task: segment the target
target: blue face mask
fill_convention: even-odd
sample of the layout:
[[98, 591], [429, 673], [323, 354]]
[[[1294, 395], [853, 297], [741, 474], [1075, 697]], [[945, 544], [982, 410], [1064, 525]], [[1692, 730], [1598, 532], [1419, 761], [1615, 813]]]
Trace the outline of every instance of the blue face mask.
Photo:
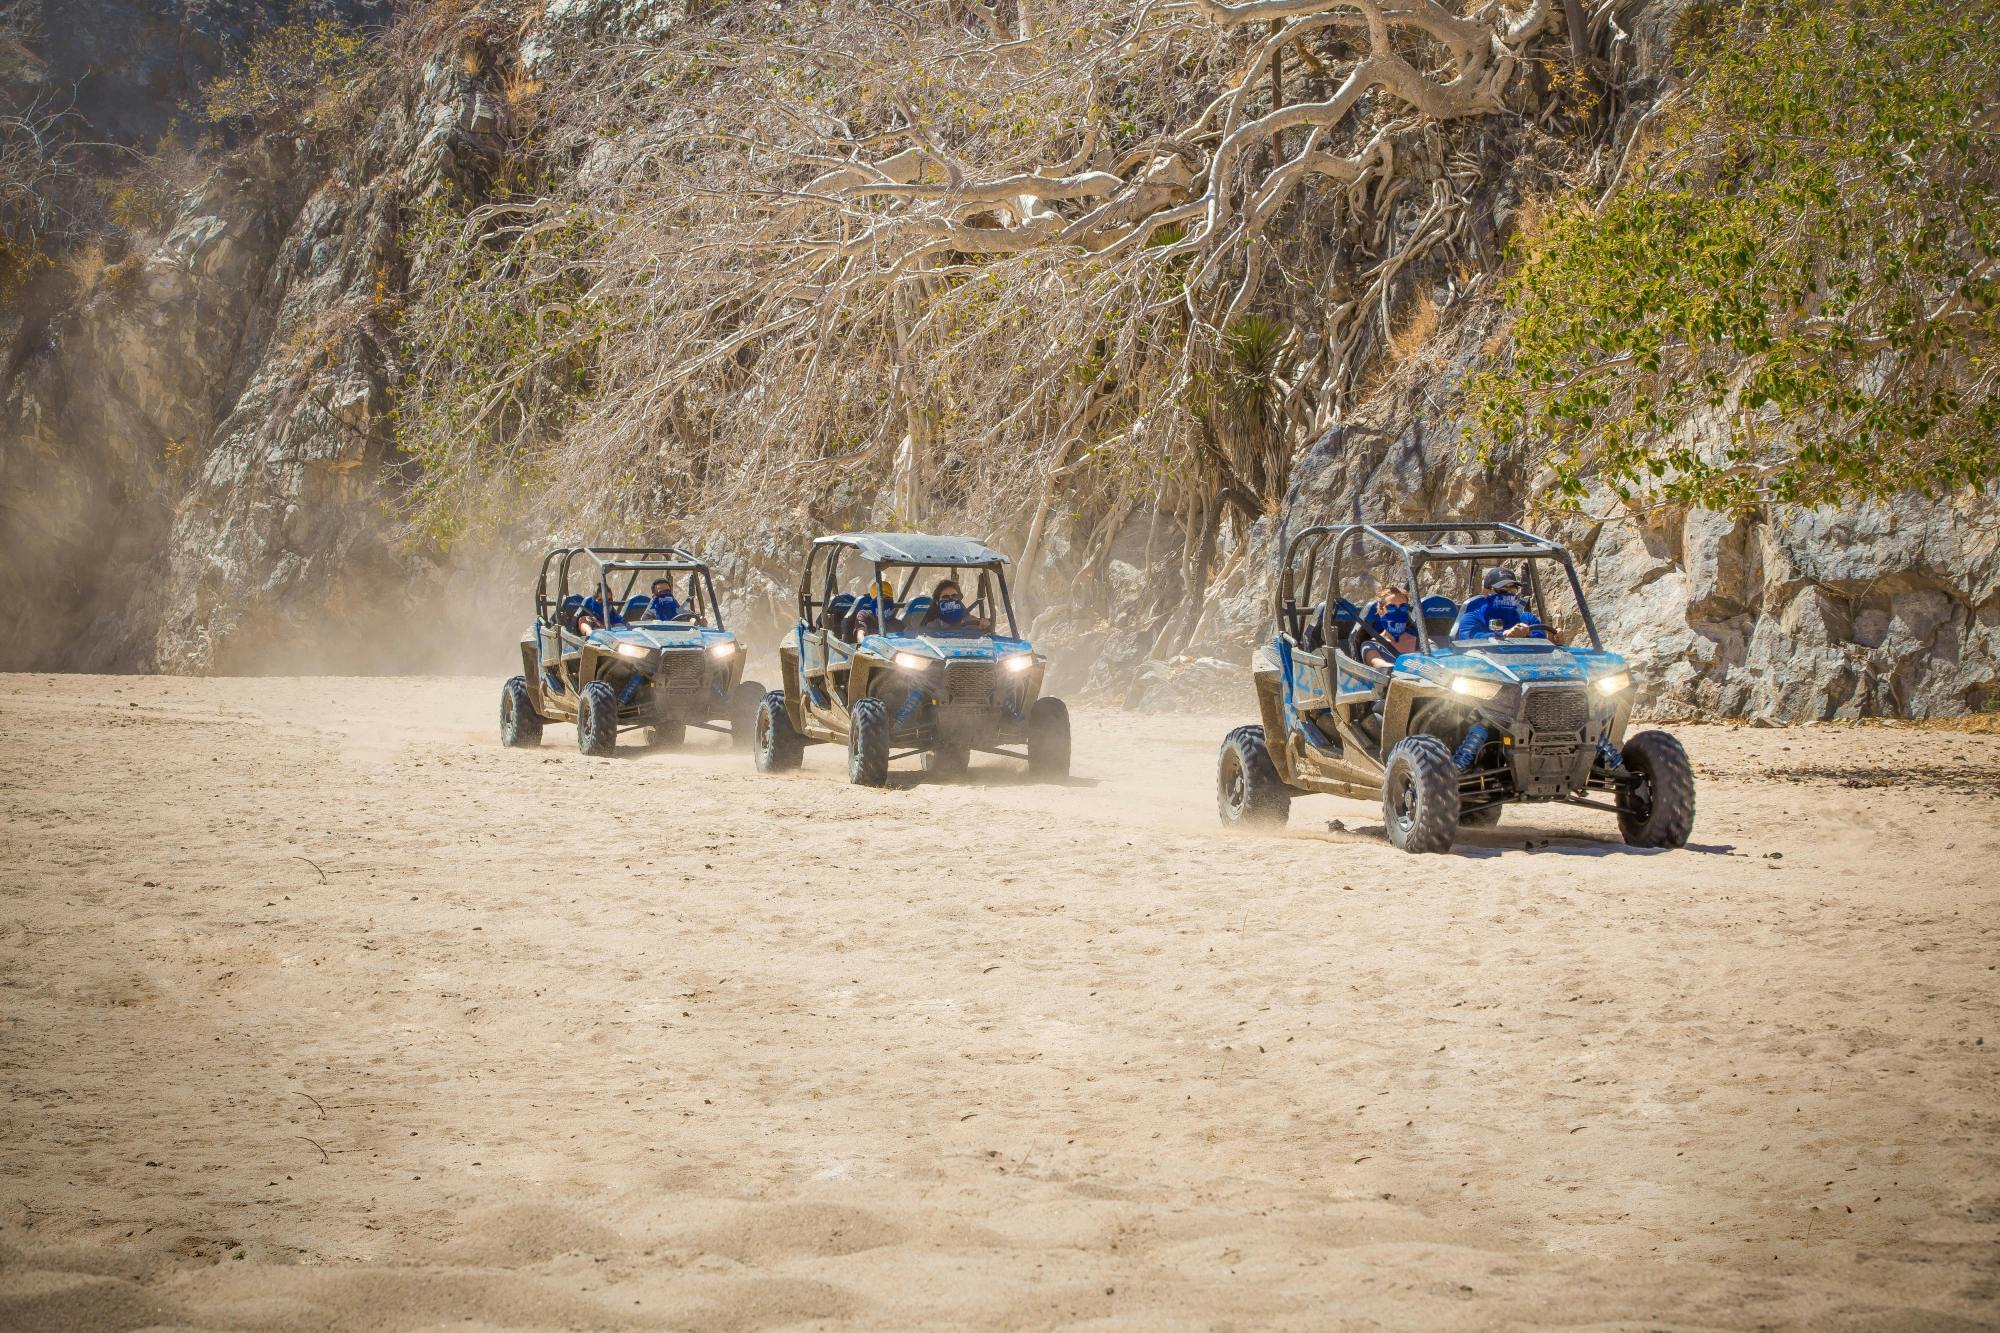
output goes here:
[[1392, 635], [1399, 635], [1407, 630], [1411, 620], [1410, 607], [1406, 604], [1378, 606], [1378, 618], [1383, 627]]
[[1520, 604], [1520, 597], [1516, 594], [1503, 592], [1496, 595], [1494, 601], [1496, 606], [1510, 610], [1518, 608]]
[[939, 617], [948, 624], [955, 624], [964, 618], [966, 610], [965, 605], [962, 600], [954, 599], [947, 599], [938, 603], [938, 609]]

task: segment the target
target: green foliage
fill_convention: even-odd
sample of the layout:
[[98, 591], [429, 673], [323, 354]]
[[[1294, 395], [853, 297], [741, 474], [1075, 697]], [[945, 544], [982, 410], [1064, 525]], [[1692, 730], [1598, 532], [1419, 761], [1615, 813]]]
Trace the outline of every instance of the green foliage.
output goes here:
[[270, 29], [253, 40], [238, 69], [210, 83], [202, 96], [201, 115], [213, 125], [247, 122], [261, 132], [288, 134], [333, 128], [344, 118], [348, 96], [363, 68], [369, 47], [363, 34], [331, 20], [298, 18]]
[[414, 528], [442, 548], [515, 517], [534, 488], [546, 479], [548, 450], [591, 390], [604, 339], [614, 330], [611, 309], [589, 293], [589, 266], [600, 253], [601, 239], [588, 216], [544, 198], [473, 213], [438, 197], [414, 209], [402, 237], [412, 273], [399, 329], [408, 371], [394, 414], [398, 446], [417, 467], [407, 504]]
[[[1730, 21], [1705, 7], [1688, 60], [1695, 72], [1687, 99], [1640, 161], [1634, 180], [1600, 210], [1576, 199], [1523, 241], [1505, 291], [1515, 317], [1512, 363], [1482, 377], [1475, 390], [1489, 443], [1547, 442], [1563, 492], [1576, 497], [1596, 474], [1620, 491], [1719, 508], [1885, 496], [1910, 488], [1930, 495], [2000, 474], [2000, 404], [1994, 392], [2000, 299], [2000, 67], [1991, 46], [2000, 8], [1991, 0], [1750, 0]], [[1731, 423], [1725, 440], [1704, 443], [1674, 429], [1698, 412], [1719, 412]]]

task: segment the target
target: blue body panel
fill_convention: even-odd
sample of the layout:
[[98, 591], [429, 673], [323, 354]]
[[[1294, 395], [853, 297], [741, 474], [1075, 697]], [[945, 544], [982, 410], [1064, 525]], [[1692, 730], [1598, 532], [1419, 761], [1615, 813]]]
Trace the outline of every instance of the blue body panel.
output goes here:
[[858, 645], [860, 649], [891, 660], [899, 650], [940, 656], [945, 660], [969, 660], [992, 661], [1033, 650], [1030, 641], [1001, 635], [957, 636], [904, 631], [866, 635]]

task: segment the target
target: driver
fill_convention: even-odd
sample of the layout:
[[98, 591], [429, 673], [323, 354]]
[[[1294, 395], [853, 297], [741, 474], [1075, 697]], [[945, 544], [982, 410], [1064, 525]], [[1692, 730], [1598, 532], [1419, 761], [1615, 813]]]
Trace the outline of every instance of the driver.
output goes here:
[[1364, 614], [1362, 621], [1365, 636], [1360, 649], [1361, 660], [1372, 665], [1391, 665], [1397, 655], [1416, 651], [1419, 645], [1412, 626], [1412, 611], [1407, 590], [1399, 585], [1385, 584], [1378, 591], [1377, 597]]
[[1560, 641], [1523, 602], [1521, 580], [1512, 568], [1494, 567], [1486, 570], [1483, 577], [1484, 595], [1467, 602], [1454, 631], [1454, 638], [1462, 640], [1490, 638], [1539, 638]]
[[934, 588], [932, 605], [924, 619], [924, 628], [947, 630], [983, 629], [982, 621], [969, 613], [961, 587], [954, 579], [943, 579]]

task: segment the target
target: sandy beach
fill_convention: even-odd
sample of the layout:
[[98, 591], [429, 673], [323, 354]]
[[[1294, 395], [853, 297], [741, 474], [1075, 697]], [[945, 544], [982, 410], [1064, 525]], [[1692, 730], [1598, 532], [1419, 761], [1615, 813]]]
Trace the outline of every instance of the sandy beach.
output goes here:
[[2000, 736], [1887, 727], [1681, 728], [1701, 779], [1694, 846], [1631, 853], [1604, 814], [1520, 808], [1446, 858], [1393, 851], [1370, 804], [1309, 797], [1280, 837], [1226, 836], [1213, 815], [1214, 754], [1228, 718], [1078, 712], [1074, 778], [1045, 786], [992, 759], [958, 782], [850, 788], [839, 754], [811, 749], [802, 773], [764, 778], [720, 737], [591, 761], [555, 726], [538, 753], [500, 748], [494, 679], [208, 679], [0, 676], [0, 1328], [851, 1327], [1993, 1327], [2000, 1307]]

